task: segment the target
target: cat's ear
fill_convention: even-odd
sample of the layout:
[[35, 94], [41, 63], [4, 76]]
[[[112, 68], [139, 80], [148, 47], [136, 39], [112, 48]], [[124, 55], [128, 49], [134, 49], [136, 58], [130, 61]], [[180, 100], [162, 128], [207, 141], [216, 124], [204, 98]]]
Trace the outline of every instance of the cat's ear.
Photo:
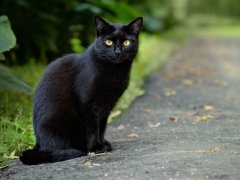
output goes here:
[[131, 22], [127, 25], [130, 31], [131, 32], [138, 35], [141, 29], [143, 21], [143, 18], [141, 17], [139, 17], [137, 18]]
[[102, 18], [98, 16], [95, 16], [95, 22], [96, 28], [97, 36], [101, 35], [104, 31], [105, 30], [107, 30], [110, 25], [108, 22], [107, 22]]

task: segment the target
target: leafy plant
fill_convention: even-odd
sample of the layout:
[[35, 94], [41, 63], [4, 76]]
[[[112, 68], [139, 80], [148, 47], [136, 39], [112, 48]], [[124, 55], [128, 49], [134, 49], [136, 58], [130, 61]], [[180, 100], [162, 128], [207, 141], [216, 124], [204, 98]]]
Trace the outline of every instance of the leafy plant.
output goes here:
[[16, 39], [12, 30], [11, 29], [10, 23], [8, 19], [8, 17], [3, 15], [4, 16], [0, 16], [0, 53], [5, 52], [3, 51], [7, 51], [14, 47], [16, 43]]
[[3, 91], [12, 91], [12, 90], [25, 93], [27, 94], [31, 94], [32, 92], [32, 91], [31, 87], [24, 82], [24, 81], [14, 74], [6, 67], [2, 65], [0, 65], [0, 90]]
[[[0, 89], [1, 91], [6, 90], [13, 90], [26, 93], [29, 94], [31, 93], [31, 88], [23, 81], [18, 77], [11, 72], [8, 68], [2, 65], [0, 65]], [[16, 39], [12, 30], [11, 29], [10, 23], [7, 16], [0, 16], [0, 53], [7, 51], [14, 47], [16, 43]], [[4, 57], [3, 55], [0, 57]]]

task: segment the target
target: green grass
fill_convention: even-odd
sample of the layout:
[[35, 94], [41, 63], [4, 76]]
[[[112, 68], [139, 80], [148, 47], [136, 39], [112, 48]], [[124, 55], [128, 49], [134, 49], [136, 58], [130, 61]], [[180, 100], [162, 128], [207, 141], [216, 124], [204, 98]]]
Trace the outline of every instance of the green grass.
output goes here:
[[[12, 91], [0, 91], [0, 110], [1, 114], [0, 119], [0, 133], [1, 131], [0, 140], [1, 144], [0, 149], [0, 166], [4, 166], [8, 160], [16, 158], [23, 149], [29, 148], [34, 145], [34, 139], [32, 125], [32, 96], [19, 93]], [[41, 76], [45, 66], [41, 65], [38, 65], [34, 63], [32, 63], [22, 66], [17, 66], [10, 69], [23, 79], [34, 89], [36, 86]]]
[[[0, 152], [0, 166], [2, 166], [8, 162], [8, 160], [16, 158], [24, 149], [33, 147], [35, 139], [33, 134], [32, 123], [32, 95], [26, 95], [14, 92], [0, 92], [0, 99], [1, 97], [0, 108], [1, 113], [0, 120], [0, 129], [1, 133], [0, 138], [1, 143]], [[129, 87], [115, 107], [109, 118], [109, 122], [110, 122], [122, 113], [126, 109], [127, 109], [133, 100], [137, 97], [144, 94], [143, 84], [145, 79], [153, 72], [159, 69], [160, 66], [163, 65], [170, 55], [176, 48], [179, 43], [185, 37], [179, 36], [178, 32], [173, 31], [169, 34], [165, 34], [163, 37], [155, 36], [150, 36], [143, 33], [141, 37], [141, 43], [138, 56], [133, 65], [131, 75], [131, 79]], [[24, 79], [34, 90], [46, 66], [40, 65], [33, 62], [23, 66], [12, 67], [11, 70], [23, 79]]]

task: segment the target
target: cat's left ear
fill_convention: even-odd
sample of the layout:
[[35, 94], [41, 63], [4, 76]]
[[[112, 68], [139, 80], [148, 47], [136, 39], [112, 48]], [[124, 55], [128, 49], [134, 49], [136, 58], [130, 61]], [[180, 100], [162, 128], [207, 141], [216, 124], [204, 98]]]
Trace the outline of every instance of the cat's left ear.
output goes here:
[[143, 21], [143, 18], [141, 17], [139, 17], [137, 18], [131, 22], [127, 25], [130, 31], [133, 33], [138, 35], [141, 29]]
[[104, 19], [99, 16], [95, 16], [95, 21], [97, 36], [98, 36], [104, 32], [110, 25], [109, 23], [104, 20]]

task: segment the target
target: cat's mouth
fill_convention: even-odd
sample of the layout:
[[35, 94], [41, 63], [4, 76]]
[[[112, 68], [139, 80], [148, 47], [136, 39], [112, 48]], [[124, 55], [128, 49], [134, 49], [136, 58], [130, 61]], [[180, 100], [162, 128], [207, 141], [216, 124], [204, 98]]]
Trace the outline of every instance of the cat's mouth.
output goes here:
[[125, 61], [125, 57], [124, 59], [123, 56], [118, 56], [116, 57], [114, 62], [119, 63], [121, 63]]

